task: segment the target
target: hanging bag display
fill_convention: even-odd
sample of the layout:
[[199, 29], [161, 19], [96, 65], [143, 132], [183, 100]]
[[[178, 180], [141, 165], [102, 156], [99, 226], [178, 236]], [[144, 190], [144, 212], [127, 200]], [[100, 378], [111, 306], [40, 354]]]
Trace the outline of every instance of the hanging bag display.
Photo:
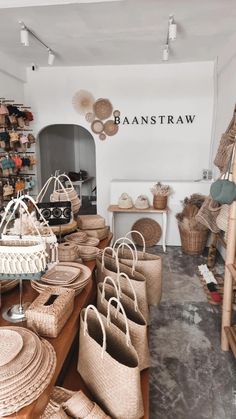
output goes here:
[[[146, 253], [146, 249], [145, 240], [142, 234], [139, 231], [133, 230], [129, 232], [124, 236], [115, 241], [113, 248], [115, 248], [117, 243], [127, 241], [132, 244], [137, 253], [137, 259], [135, 262], [135, 270], [139, 272], [144, 275], [146, 279], [148, 305], [155, 305], [160, 303], [162, 292], [162, 257], [157, 255]], [[120, 261], [128, 266], [132, 266], [133, 262], [133, 256], [130, 251], [130, 250], [121, 245], [118, 255]], [[136, 247], [132, 240], [128, 239], [128, 235], [133, 233], [137, 233], [141, 238], [143, 243], [143, 247], [142, 251], [137, 251]]]
[[[148, 344], [147, 327], [147, 323], [145, 320], [138, 307], [137, 298], [136, 294], [131, 281], [127, 275], [121, 272], [118, 277], [118, 283], [121, 277], [125, 277], [129, 284], [134, 297], [133, 299], [119, 292], [119, 288], [111, 277], [106, 277], [103, 282], [98, 284], [97, 301], [97, 308], [102, 314], [107, 315], [108, 301], [109, 303], [110, 298], [114, 297], [121, 301], [126, 314], [132, 343], [137, 352], [139, 360], [139, 366], [140, 370], [147, 369], [150, 365], [150, 358]], [[112, 304], [110, 308], [111, 314], [112, 322], [124, 332], [125, 332], [125, 322], [122, 314]]]
[[228, 166], [226, 171], [223, 175], [221, 179], [216, 180], [211, 186], [210, 191], [211, 197], [212, 197], [214, 201], [218, 202], [220, 204], [231, 204], [236, 198], [236, 186], [235, 182], [230, 180], [230, 173], [235, 147], [233, 147], [230, 158], [228, 162]]
[[[52, 175], [46, 182], [36, 198], [36, 202], [40, 212], [43, 216], [50, 226], [69, 224], [72, 220], [71, 202], [66, 191], [64, 187], [58, 178]], [[42, 202], [45, 195], [52, 181], [54, 181], [54, 186], [57, 181], [63, 191], [64, 189], [64, 195], [62, 200], [62, 196], [58, 196], [58, 199], [51, 201], [51, 197], [49, 202]]]
[[[126, 264], [121, 263], [118, 259], [115, 250], [111, 247], [106, 247], [103, 251], [102, 255], [99, 255], [96, 260], [97, 268], [97, 282], [102, 282], [106, 276], [111, 276], [116, 282], [118, 273], [123, 273], [127, 274], [130, 279], [132, 283], [137, 296], [138, 304], [140, 310], [146, 321], [148, 322], [149, 318], [149, 314], [147, 298], [146, 284], [146, 280], [143, 274], [135, 270], [135, 255], [133, 251], [129, 245], [126, 244], [124, 245], [130, 249], [133, 259], [133, 263], [131, 268]], [[127, 295], [131, 298], [133, 298], [132, 292], [129, 285], [124, 277], [120, 279], [120, 284], [122, 292]], [[110, 255], [107, 253], [110, 252]]]
[[108, 309], [107, 319], [91, 304], [87, 308], [82, 310], [80, 318], [79, 354], [78, 359], [78, 371], [89, 389], [104, 410], [114, 419], [138, 419], [142, 417], [144, 413], [140, 381], [140, 373], [138, 365], [138, 357], [134, 348], [131, 343], [127, 319], [125, 317], [126, 325], [126, 333], [124, 333], [110, 321], [110, 310]]
[[[0, 279], [12, 279], [17, 278], [28, 279], [38, 279], [45, 270], [47, 265], [46, 256], [46, 245], [43, 241], [39, 231], [36, 225], [34, 227], [38, 236], [38, 240], [30, 239], [32, 240], [23, 240], [19, 236], [17, 240], [5, 239], [1, 237], [0, 242]], [[19, 198], [8, 203], [0, 225], [0, 230], [4, 232], [4, 227], [7, 221], [8, 217], [12, 218], [15, 214], [16, 210], [21, 208], [30, 216], [26, 204]], [[13, 213], [9, 213], [13, 206]]]
[[[69, 177], [66, 174], [62, 174], [57, 176], [57, 180], [54, 184], [54, 189], [51, 198], [52, 201], [65, 200], [67, 196], [70, 199], [72, 207], [72, 211], [74, 215], [77, 214], [80, 208], [81, 204], [80, 200], [76, 191]], [[66, 179], [66, 180], [69, 185], [70, 186], [61, 188], [62, 180], [62, 179]]]

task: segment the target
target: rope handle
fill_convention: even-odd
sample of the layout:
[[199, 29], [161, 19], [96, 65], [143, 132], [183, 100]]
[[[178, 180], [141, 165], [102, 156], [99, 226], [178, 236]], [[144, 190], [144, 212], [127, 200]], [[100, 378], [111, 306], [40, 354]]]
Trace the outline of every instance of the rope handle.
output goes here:
[[36, 225], [34, 224], [29, 212], [26, 204], [22, 201], [22, 197], [10, 201], [6, 208], [5, 212], [0, 224], [0, 230], [1, 230], [3, 225], [4, 225], [9, 209], [14, 205], [13, 211], [10, 216], [5, 225], [3, 229], [2, 234], [5, 234], [7, 226], [12, 219], [18, 207], [21, 206], [25, 211], [29, 217], [30, 220], [32, 225], [35, 229], [38, 235], [42, 241], [43, 241], [42, 237]]
[[[64, 173], [63, 174], [59, 174], [57, 177], [58, 184], [60, 181], [59, 178], [63, 177], [67, 179], [67, 180], [70, 184], [70, 187], [73, 191], [74, 189], [74, 187], [70, 178]], [[54, 186], [54, 191], [56, 190], [56, 186], [55, 185], [57, 185], [57, 182], [55, 182]], [[58, 189], [58, 186], [57, 187]]]
[[[143, 243], [143, 248], [142, 252], [145, 253], [146, 251], [146, 245], [144, 237], [141, 232], [140, 232], [136, 230], [133, 230], [129, 231], [127, 234], [126, 232], [125, 238], [129, 235], [133, 233], [134, 233], [138, 234], [141, 238]], [[135, 247], [135, 244], [134, 245]]]
[[121, 296], [120, 284], [118, 283], [119, 286], [118, 289], [114, 279], [112, 277], [108, 276], [106, 276], [102, 284], [102, 288], [101, 301], [103, 302], [105, 298], [105, 286], [108, 280], [111, 282], [115, 289], [117, 297], [118, 300]]
[[137, 296], [131, 280], [127, 274], [122, 272], [117, 275], [117, 280], [120, 288], [121, 288], [120, 283], [120, 277], [123, 277], [128, 281], [133, 293], [134, 299], [134, 307], [135, 311], [138, 311], [138, 305]]
[[131, 342], [130, 334], [129, 329], [128, 320], [123, 306], [119, 300], [117, 298], [113, 297], [111, 298], [110, 298], [108, 302], [107, 313], [107, 325], [110, 326], [111, 324], [110, 308], [111, 306], [112, 301], [116, 302], [117, 304], [117, 308], [119, 305], [119, 309], [121, 310], [124, 317], [125, 324], [126, 328], [126, 342], [127, 346], [130, 346]]
[[116, 249], [116, 247], [119, 242], [122, 241], [122, 246], [119, 247], [122, 247], [122, 252], [124, 249], [123, 243], [124, 245], [126, 240], [128, 243], [129, 244], [133, 246], [134, 247], [135, 257], [135, 263], [137, 263], [138, 259], [138, 255], [136, 246], [133, 241], [129, 238], [125, 236], [126, 237], [121, 237], [116, 240], [113, 246], [112, 246], [115, 251]]
[[[117, 254], [116, 262], [118, 261], [119, 249], [119, 248], [123, 246], [123, 247], [126, 246], [130, 251], [132, 255], [133, 260], [132, 269], [132, 275], [134, 274], [136, 259], [137, 261], [137, 250], [134, 252], [130, 245], [124, 242], [120, 244], [119, 244], [116, 250]], [[117, 271], [120, 272], [120, 271], [121, 270]]]
[[102, 331], [103, 336], [103, 340], [101, 358], [103, 359], [105, 351], [106, 351], [106, 334], [105, 327], [99, 312], [95, 306], [91, 304], [87, 306], [85, 310], [84, 321], [84, 336], [87, 334], [85, 333], [89, 334], [88, 331], [88, 327], [87, 320], [88, 312], [89, 310], [93, 310], [95, 313], [100, 323]]
[[60, 180], [55, 176], [51, 176], [45, 183], [42, 188], [37, 197], [36, 198], [36, 203], [42, 202], [43, 199], [45, 195], [52, 180], [54, 180], [54, 191], [55, 189], [55, 185], [57, 181], [59, 183], [62, 190], [63, 190], [67, 197], [67, 200], [70, 201], [70, 199], [68, 193]]

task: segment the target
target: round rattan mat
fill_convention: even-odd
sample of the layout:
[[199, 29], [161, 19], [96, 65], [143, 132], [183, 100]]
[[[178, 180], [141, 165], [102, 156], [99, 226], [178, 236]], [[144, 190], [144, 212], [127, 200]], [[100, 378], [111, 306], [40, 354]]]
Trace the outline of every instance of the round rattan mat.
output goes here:
[[[150, 218], [141, 218], [134, 223], [131, 229], [131, 230], [135, 230], [140, 232], [143, 236], [147, 247], [149, 247], [155, 245], [160, 239], [162, 234], [162, 230], [161, 227], [158, 222]], [[132, 238], [135, 244], [142, 246], [143, 246], [143, 243], [141, 237], [136, 233], [132, 233]]]
[[93, 106], [94, 112], [97, 118], [101, 120], [103, 120], [108, 118], [111, 116], [113, 109], [111, 102], [107, 99], [105, 99], [101, 98], [96, 101]]
[[106, 135], [111, 136], [115, 135], [118, 131], [119, 130], [119, 126], [116, 124], [115, 124], [113, 120], [109, 120], [105, 122], [104, 127], [104, 131]]

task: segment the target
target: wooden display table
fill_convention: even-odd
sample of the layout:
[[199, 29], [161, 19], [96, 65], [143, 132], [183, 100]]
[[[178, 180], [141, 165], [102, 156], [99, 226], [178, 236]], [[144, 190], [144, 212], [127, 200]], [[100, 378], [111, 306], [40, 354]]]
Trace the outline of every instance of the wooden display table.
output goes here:
[[[22, 419], [38, 419], [48, 402], [51, 391], [53, 387], [56, 383], [65, 363], [67, 357], [75, 339], [78, 339], [79, 319], [80, 311], [90, 303], [96, 302], [96, 283], [94, 278], [83, 290], [75, 299], [74, 310], [61, 332], [57, 338], [48, 338], [48, 340], [53, 346], [56, 352], [57, 362], [55, 373], [50, 384], [39, 398], [35, 401], [14, 414], [7, 416], [7, 418]], [[18, 288], [15, 288], [1, 296], [2, 303], [1, 310], [15, 304], [19, 304], [19, 293]], [[31, 302], [39, 295], [31, 286], [29, 281], [25, 280], [23, 284], [23, 302]], [[76, 390], [82, 389], [82, 381], [79, 375], [76, 371], [76, 363], [71, 363], [72, 366], [72, 372], [76, 377], [73, 385], [76, 385]], [[145, 373], [145, 386], [144, 397], [146, 400], [145, 405], [147, 410], [143, 418], [148, 419], [148, 372]], [[0, 326], [19, 326], [26, 327], [26, 321], [14, 324], [7, 321], [0, 317]], [[108, 246], [112, 238], [112, 233], [108, 237], [100, 242], [99, 247], [102, 248]], [[94, 260], [85, 263], [91, 270], [93, 275], [97, 261]], [[68, 370], [68, 374], [70, 374], [71, 370]], [[88, 392], [85, 388], [85, 392], [88, 393]]]
[[75, 232], [77, 228], [77, 222], [78, 221], [74, 220], [68, 224], [61, 225], [55, 226], [51, 226], [52, 231], [57, 235], [65, 235]]
[[170, 209], [166, 208], [162, 210], [158, 210], [154, 208], [151, 206], [147, 209], [138, 209], [134, 207], [127, 209], [123, 209], [118, 207], [118, 205], [111, 205], [108, 207], [108, 211], [110, 214], [110, 218], [109, 223], [111, 227], [111, 230], [113, 234], [114, 240], [116, 239], [115, 228], [115, 215], [119, 214], [136, 213], [145, 214], [147, 215], [151, 213], [157, 214], [161, 214], [162, 216], [162, 243], [163, 251], [166, 252], [166, 242], [167, 220], [167, 215], [169, 210]]

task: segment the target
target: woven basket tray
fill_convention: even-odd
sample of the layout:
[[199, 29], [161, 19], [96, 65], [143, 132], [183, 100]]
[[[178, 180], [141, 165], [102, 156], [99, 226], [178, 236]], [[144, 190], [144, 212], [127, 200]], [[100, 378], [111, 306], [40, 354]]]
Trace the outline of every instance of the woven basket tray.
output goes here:
[[87, 230], [82, 230], [89, 236], [97, 238], [100, 240], [102, 240], [108, 237], [110, 229], [109, 230], [109, 226], [106, 226], [106, 227], [98, 229], [91, 230], [93, 229]]
[[[147, 247], [150, 247], [158, 243], [161, 237], [162, 231], [162, 230], [159, 224], [154, 220], [150, 218], [141, 218], [134, 223], [131, 229], [131, 230], [135, 230], [140, 232], [143, 236]], [[142, 239], [140, 235], [136, 233], [132, 233], [132, 237], [134, 241], [134, 243], [138, 245], [143, 246], [143, 244]]]

